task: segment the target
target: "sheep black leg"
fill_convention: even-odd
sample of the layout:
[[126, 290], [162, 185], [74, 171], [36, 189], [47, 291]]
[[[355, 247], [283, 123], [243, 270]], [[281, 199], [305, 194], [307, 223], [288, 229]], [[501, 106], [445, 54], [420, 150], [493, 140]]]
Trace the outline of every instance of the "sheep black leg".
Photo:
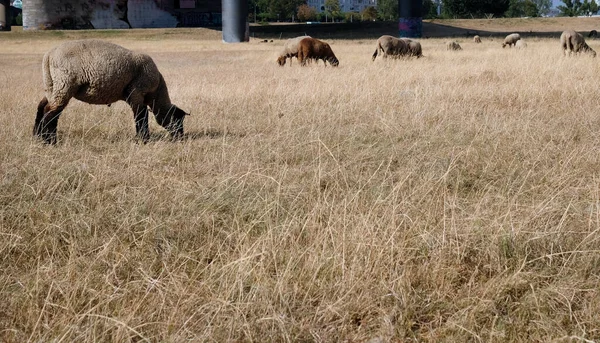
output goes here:
[[48, 101], [46, 97], [44, 97], [40, 102], [39, 104], [38, 104], [36, 117], [33, 131], [33, 135], [39, 137], [41, 134], [41, 122], [45, 112], [45, 109], [48, 103]]
[[139, 106], [134, 110], [135, 116], [136, 134], [138, 138], [139, 138], [145, 143], [147, 143], [149, 139], [148, 116], [148, 110], [146, 106]]
[[57, 126], [60, 114], [61, 114], [65, 106], [59, 106], [58, 108], [52, 109], [44, 114], [41, 120], [41, 137], [46, 144], [56, 144], [57, 140]]

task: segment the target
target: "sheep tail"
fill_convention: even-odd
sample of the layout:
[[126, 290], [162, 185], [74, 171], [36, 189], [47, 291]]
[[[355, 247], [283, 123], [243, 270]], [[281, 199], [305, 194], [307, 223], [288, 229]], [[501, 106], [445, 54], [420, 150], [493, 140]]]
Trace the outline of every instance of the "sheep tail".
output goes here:
[[381, 43], [377, 42], [377, 46], [375, 51], [373, 55], [372, 56], [372, 61], [375, 61], [376, 58], [380, 49], [382, 49], [380, 44]]
[[42, 69], [43, 75], [43, 79], [46, 90], [46, 92], [51, 93], [52, 93], [53, 89], [53, 82], [50, 69], [50, 59], [49, 54], [45, 54], [43, 58]]

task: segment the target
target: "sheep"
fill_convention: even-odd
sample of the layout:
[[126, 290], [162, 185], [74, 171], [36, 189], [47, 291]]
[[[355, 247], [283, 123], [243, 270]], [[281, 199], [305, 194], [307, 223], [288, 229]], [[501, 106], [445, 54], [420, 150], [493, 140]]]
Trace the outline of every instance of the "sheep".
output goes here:
[[520, 39], [522, 40], [518, 40], [515, 44], [515, 48], [518, 49], [523, 49], [527, 48], [527, 44], [524, 40]]
[[449, 41], [447, 42], [446, 43], [446, 48], [447, 50], [451, 50], [455, 51], [458, 50], [462, 50], [462, 48], [458, 42], [454, 41]]
[[591, 30], [588, 35], [588, 38], [597, 38], [598, 34], [596, 30]]
[[372, 61], [374, 61], [378, 55], [382, 55], [384, 59], [390, 56], [394, 57], [413, 56], [422, 57], [422, 49], [420, 43], [411, 39], [405, 38], [400, 39], [389, 35], [384, 35], [377, 39], [376, 45], [376, 49], [372, 56]]
[[475, 35], [473, 38], [474, 43], [480, 43], [482, 42], [480, 37], [479, 35]]
[[512, 47], [517, 41], [521, 39], [520, 35], [518, 33], [514, 33], [506, 36], [502, 44], [502, 48], [503, 48], [507, 45], [510, 47]]
[[372, 57], [372, 61], [376, 61], [375, 60], [378, 54], [382, 54], [383, 58], [387, 58], [389, 56], [401, 56], [406, 54], [408, 50], [408, 45], [406, 41], [397, 38], [389, 35], [384, 35], [377, 39], [376, 45], [376, 49]]
[[324, 61], [326, 67], [328, 61], [334, 67], [339, 66], [339, 61], [333, 52], [329, 44], [320, 40], [308, 37], [300, 40], [298, 47], [298, 55], [297, 57], [302, 66], [305, 66], [308, 60], [313, 59], [317, 61], [320, 59]]
[[127, 102], [133, 111], [137, 136], [145, 142], [149, 140], [148, 119], [148, 106], [153, 113], [158, 123], [169, 131], [173, 138], [181, 138], [183, 134], [183, 123], [186, 112], [171, 103], [165, 80], [150, 56], [128, 50], [118, 45], [99, 40], [77, 40], [63, 43], [51, 49], [43, 56], [42, 68], [46, 95], [39, 103], [33, 131], [34, 135], [40, 137], [48, 144], [55, 144], [57, 125], [60, 115], [72, 98], [91, 104], [104, 104], [109, 105], [120, 100]]
[[591, 48], [587, 44], [582, 34], [578, 33], [573, 30], [567, 30], [561, 33], [560, 40], [561, 46], [563, 50], [563, 55], [568, 55], [572, 53], [589, 53], [592, 57], [596, 57], [596, 52]]
[[285, 43], [280, 55], [277, 60], [278, 64], [281, 66], [285, 65], [287, 59], [290, 58], [290, 67], [291, 63], [293, 57], [298, 57], [298, 45], [301, 40], [305, 38], [312, 38], [309, 36], [300, 36], [294, 38], [288, 39]]
[[401, 38], [401, 40], [404, 40], [407, 44], [408, 50], [406, 55], [409, 56], [414, 56], [418, 58], [423, 57], [422, 51], [422, 47], [420, 43], [420, 42], [407, 38]]

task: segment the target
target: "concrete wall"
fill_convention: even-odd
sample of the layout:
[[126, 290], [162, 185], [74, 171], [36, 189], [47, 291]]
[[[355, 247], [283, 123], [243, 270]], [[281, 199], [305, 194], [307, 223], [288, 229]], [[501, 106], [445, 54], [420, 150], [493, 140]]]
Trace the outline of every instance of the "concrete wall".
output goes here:
[[184, 27], [221, 26], [221, 0], [66, 0], [27, 0], [23, 5], [23, 29], [107, 29]]

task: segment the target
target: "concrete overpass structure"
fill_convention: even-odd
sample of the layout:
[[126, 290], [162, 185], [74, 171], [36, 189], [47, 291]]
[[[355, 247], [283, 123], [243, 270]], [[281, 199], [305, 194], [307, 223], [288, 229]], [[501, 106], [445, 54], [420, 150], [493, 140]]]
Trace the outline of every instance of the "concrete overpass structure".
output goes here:
[[[224, 42], [242, 42], [248, 40], [248, 25], [247, 21], [248, 7], [247, 0], [28, 0], [23, 3], [23, 28], [27, 30], [48, 29], [110, 29], [188, 27], [222, 27]], [[421, 37], [422, 27], [422, 0], [398, 0], [399, 11], [398, 36], [405, 37]]]

